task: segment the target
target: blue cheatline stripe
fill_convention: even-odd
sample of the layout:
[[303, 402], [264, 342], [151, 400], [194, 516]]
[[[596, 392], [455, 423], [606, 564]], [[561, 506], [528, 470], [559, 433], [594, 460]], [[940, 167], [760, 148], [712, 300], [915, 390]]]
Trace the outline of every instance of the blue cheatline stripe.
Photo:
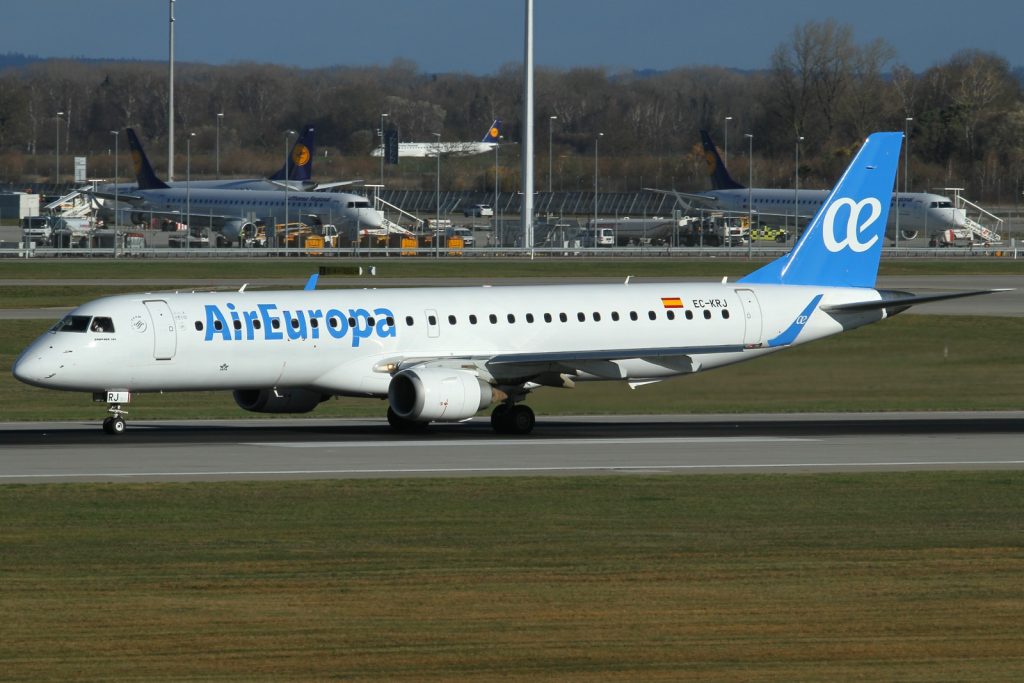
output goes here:
[[794, 320], [786, 330], [774, 338], [768, 341], [768, 347], [774, 347], [790, 345], [794, 342], [822, 298], [823, 294], [817, 294], [805, 308]]

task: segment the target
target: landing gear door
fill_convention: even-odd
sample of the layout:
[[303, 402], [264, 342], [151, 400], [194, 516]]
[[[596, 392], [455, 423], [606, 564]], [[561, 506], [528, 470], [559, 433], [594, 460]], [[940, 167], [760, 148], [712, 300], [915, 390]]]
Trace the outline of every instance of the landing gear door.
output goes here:
[[154, 335], [154, 360], [172, 360], [176, 352], [177, 335], [172, 313], [167, 303], [162, 300], [149, 300], [144, 302], [152, 321], [152, 327]]
[[763, 341], [761, 308], [754, 292], [748, 289], [738, 289], [737, 292], [740, 298], [743, 307], [745, 324], [744, 339], [744, 346], [749, 347], [758, 347], [762, 345]]

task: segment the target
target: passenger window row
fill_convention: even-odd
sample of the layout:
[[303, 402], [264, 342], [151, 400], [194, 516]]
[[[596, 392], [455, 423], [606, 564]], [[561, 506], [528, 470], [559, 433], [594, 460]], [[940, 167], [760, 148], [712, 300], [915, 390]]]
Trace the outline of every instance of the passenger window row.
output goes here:
[[[680, 319], [693, 320], [695, 316], [694, 311], [686, 309]], [[447, 321], [450, 326], [458, 325], [458, 317], [452, 313], [447, 316]], [[595, 322], [599, 322], [603, 319], [601, 312], [593, 311], [589, 317]], [[436, 315], [430, 314], [427, 319], [429, 326], [435, 326], [439, 323]], [[575, 316], [577, 321], [586, 323], [588, 316], [583, 312], [577, 312]], [[516, 324], [517, 318], [515, 314], [509, 313], [504, 317], [509, 324]], [[533, 313], [527, 313], [523, 316], [526, 323], [533, 324], [536, 320]], [[492, 313], [487, 316], [488, 322], [493, 325], [499, 323], [499, 317]], [[479, 321], [476, 314], [468, 314], [468, 321], [470, 325], [477, 325]], [[677, 318], [675, 310], [665, 310], [665, 316], [669, 321]], [[544, 323], [551, 323], [555, 320], [552, 313], [543, 313], [543, 319]], [[648, 310], [647, 315], [649, 320], [654, 321], [658, 319], [657, 310]], [[406, 326], [410, 327], [414, 326], [415, 320], [413, 316], [406, 315], [405, 320]], [[639, 321], [640, 315], [635, 311], [629, 311], [629, 317], [630, 321]], [[568, 322], [569, 316], [563, 312], [557, 314], [558, 320], [563, 323]], [[712, 310], [704, 309], [702, 313], [704, 319], [709, 320], [713, 317]], [[620, 313], [614, 310], [609, 316], [612, 321], [620, 321]], [[722, 319], [730, 319], [729, 309], [720, 309]]]

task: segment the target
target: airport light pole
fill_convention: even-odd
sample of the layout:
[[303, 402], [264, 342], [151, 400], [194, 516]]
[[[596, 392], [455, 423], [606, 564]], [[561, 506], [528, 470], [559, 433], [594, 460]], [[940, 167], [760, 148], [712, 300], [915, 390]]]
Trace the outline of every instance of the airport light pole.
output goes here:
[[186, 206], [185, 223], [187, 227], [186, 241], [190, 242], [191, 236], [190, 213], [190, 161], [191, 157], [190, 153], [192, 137], [195, 137], [195, 132], [190, 132], [186, 140], [187, 149], [186, 162]]
[[292, 130], [286, 130], [284, 137], [284, 162], [285, 174], [284, 193], [285, 219], [284, 223], [285, 243], [286, 249], [288, 243], [289, 219], [289, 198], [290, 172], [288, 154], [290, 146], [290, 136], [296, 133]]
[[799, 220], [799, 163], [800, 143], [805, 139], [804, 136], [797, 136], [795, 147], [795, 184], [794, 207], [794, 240], [799, 230], [798, 224]]
[[435, 197], [436, 201], [436, 213], [433, 240], [435, 245], [435, 258], [439, 258], [440, 253], [439, 248], [440, 237], [439, 233], [440, 225], [440, 194], [439, 190], [440, 174], [441, 149], [440, 145], [441, 137], [441, 133], [432, 133], [436, 140], [436, 144], [437, 160]]
[[728, 167], [728, 134], [729, 122], [734, 118], [731, 116], [726, 116], [723, 123], [724, 131], [724, 160], [723, 162], [726, 167]]
[[495, 145], [495, 194], [493, 210], [494, 229], [493, 234], [498, 240], [498, 246], [501, 246], [500, 221], [500, 207], [499, 196], [500, 188], [499, 165], [499, 152], [502, 136], [499, 135], [498, 141]]
[[216, 158], [216, 177], [220, 180], [220, 167], [219, 163], [220, 151], [220, 130], [222, 121], [225, 113], [221, 112], [216, 114], [216, 150], [215, 154]]
[[604, 132], [599, 132], [595, 138], [594, 159], [594, 221], [593, 225], [594, 241], [594, 245], [597, 246], [597, 238], [598, 234], [597, 230], [598, 210], [598, 158], [599, 142], [600, 138], [604, 136]]
[[59, 185], [60, 171], [60, 148], [59, 144], [60, 136], [60, 128], [63, 118], [64, 112], [62, 111], [56, 113], [56, 147], [55, 151], [56, 157], [55, 180], [55, 187]]
[[752, 212], [752, 188], [753, 184], [752, 177], [752, 148], [753, 134], [746, 133], [745, 136], [748, 140], [748, 261], [752, 255], [752, 241], [753, 231]]
[[[548, 191], [550, 195], [552, 191], [553, 154], [553, 145], [552, 147], [553, 136], [552, 132], [553, 126], [553, 122], [559, 117], [553, 115], [549, 117], [549, 174]], [[550, 203], [550, 196], [549, 198]]]
[[380, 184], [383, 189], [384, 183], [384, 167], [386, 151], [385, 148], [384, 129], [385, 123], [384, 119], [390, 115], [386, 113], [381, 113], [380, 118], [380, 126], [379, 133], [381, 144], [380, 178]]
[[116, 230], [117, 222], [118, 196], [118, 183], [119, 171], [118, 167], [119, 145], [119, 131], [115, 130], [111, 130], [110, 133], [115, 137], [114, 168], [114, 218], [113, 225]]

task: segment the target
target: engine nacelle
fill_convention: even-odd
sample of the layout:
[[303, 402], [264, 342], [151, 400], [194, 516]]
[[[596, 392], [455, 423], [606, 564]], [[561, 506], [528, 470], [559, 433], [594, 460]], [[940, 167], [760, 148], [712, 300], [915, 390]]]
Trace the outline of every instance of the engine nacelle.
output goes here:
[[250, 412], [269, 413], [306, 413], [311, 411], [320, 403], [326, 400], [330, 397], [322, 393], [303, 389], [263, 389], [259, 390], [237, 390], [233, 392], [234, 399], [239, 407]]
[[408, 369], [398, 373], [391, 380], [388, 391], [388, 399], [391, 409], [401, 418], [418, 422], [439, 421], [460, 421], [473, 416], [476, 412], [492, 403], [495, 395], [493, 387], [473, 373], [468, 371], [438, 367]]

